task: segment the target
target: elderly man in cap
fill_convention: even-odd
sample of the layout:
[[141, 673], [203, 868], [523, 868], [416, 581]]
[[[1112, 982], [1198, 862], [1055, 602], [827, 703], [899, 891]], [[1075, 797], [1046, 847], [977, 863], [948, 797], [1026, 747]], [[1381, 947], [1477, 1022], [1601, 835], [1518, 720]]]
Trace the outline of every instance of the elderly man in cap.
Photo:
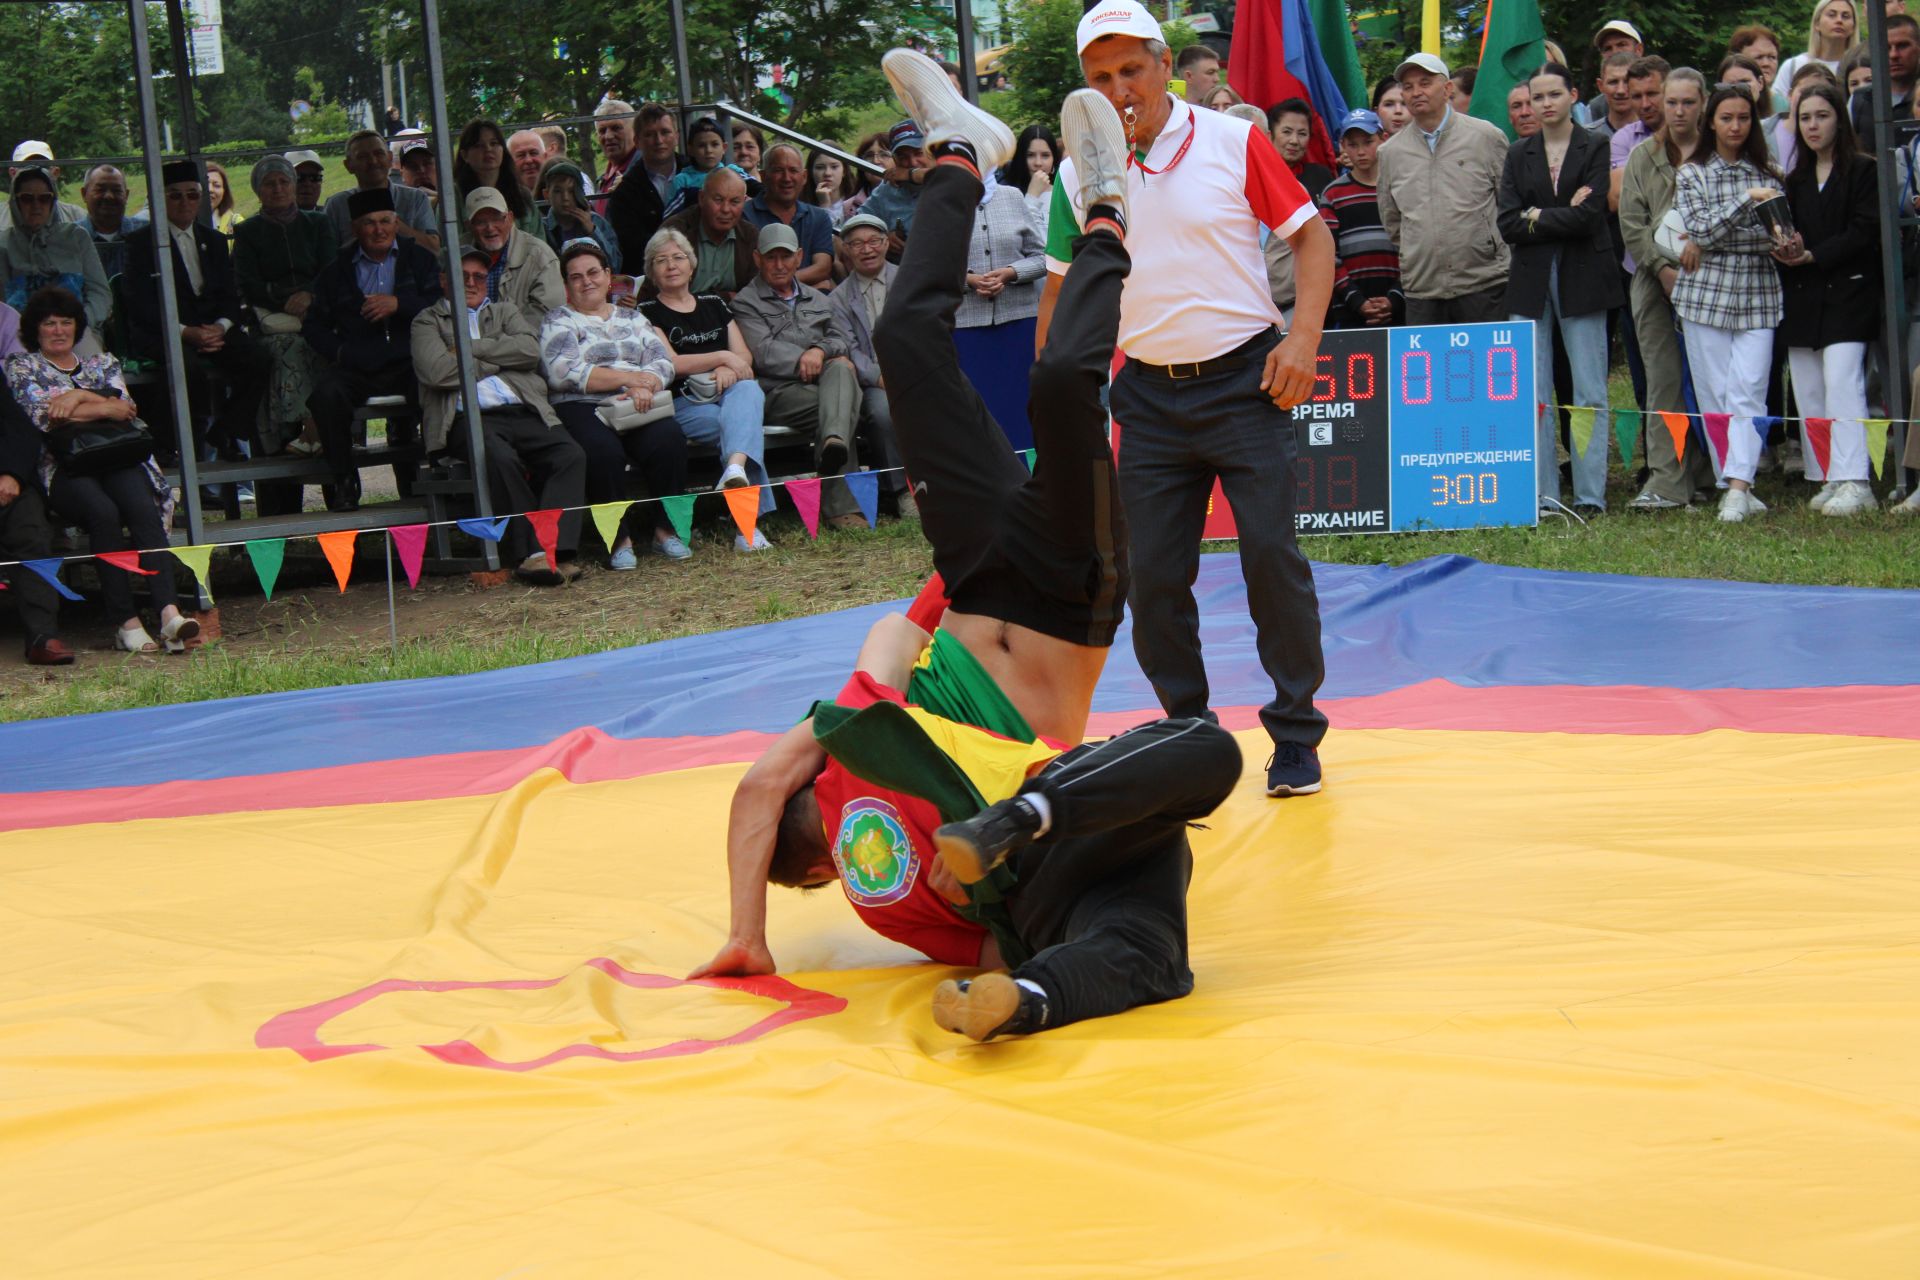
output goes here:
[[86, 205], [86, 216], [78, 222], [91, 236], [105, 273], [109, 278], [123, 273], [125, 265], [126, 236], [148, 225], [149, 219], [145, 213], [129, 215], [126, 211], [129, 189], [123, 172], [111, 164], [98, 164], [87, 172], [81, 190], [82, 198]]
[[[766, 420], [813, 431], [817, 471], [823, 477], [837, 476], [856, 466], [855, 437], [861, 402], [861, 387], [850, 357], [851, 337], [832, 310], [826, 294], [796, 280], [801, 248], [792, 228], [777, 222], [760, 229], [755, 256], [757, 276], [732, 299], [733, 314], [753, 358], [755, 374], [766, 393]], [[865, 523], [844, 484], [823, 485], [821, 512], [833, 527], [860, 527]]]
[[[1158, 22], [1136, 0], [1103, 0], [1082, 17], [1076, 37], [1083, 76], [1118, 112], [1134, 162], [1125, 165], [1131, 271], [1120, 298], [1119, 345], [1127, 358], [1111, 387], [1111, 409], [1122, 430], [1118, 478], [1132, 533], [1131, 607], [1135, 653], [1169, 716], [1212, 718], [1192, 589], [1210, 492], [1218, 479], [1235, 513], [1258, 655], [1276, 691], [1259, 716], [1275, 747], [1267, 769], [1268, 795], [1316, 793], [1322, 784], [1317, 749], [1327, 725], [1313, 698], [1324, 674], [1317, 601], [1311, 571], [1295, 540], [1295, 433], [1290, 410], [1309, 396], [1335, 272], [1333, 240], [1309, 196], [1262, 131], [1244, 120], [1193, 107], [1169, 94], [1173, 63]], [[1048, 223], [1049, 278], [1041, 309], [1042, 343], [1086, 216], [1079, 169], [1071, 157], [1060, 166]], [[1283, 339], [1261, 249], [1262, 227], [1291, 248], [1297, 313]]]
[[324, 454], [335, 476], [327, 501], [330, 511], [350, 511], [358, 508], [360, 484], [353, 458], [352, 422], [354, 413], [371, 397], [400, 395], [415, 400], [418, 386], [412, 365], [410, 328], [415, 317], [441, 295], [440, 273], [433, 253], [398, 234], [399, 222], [387, 189], [352, 192], [348, 205], [354, 240], [316, 277], [301, 332], [310, 346], [331, 364], [317, 382], [307, 407], [320, 433]]
[[824, 208], [801, 200], [807, 181], [806, 163], [799, 149], [788, 142], [769, 147], [762, 158], [762, 191], [747, 203], [743, 218], [756, 229], [779, 223], [792, 228], [802, 253], [796, 276], [801, 283], [826, 291], [832, 289], [833, 231], [831, 216]]
[[[756, 273], [754, 258], [757, 230], [743, 218], [747, 197], [746, 180], [724, 166], [710, 174], [701, 189], [696, 205], [665, 220], [661, 227], [681, 233], [695, 249], [696, 263], [690, 290], [695, 294], [715, 294], [730, 300]], [[650, 282], [642, 290], [651, 296]]]
[[468, 326], [489, 484], [495, 509], [509, 513], [564, 508], [555, 541], [560, 562], [551, 564], [523, 520], [510, 521], [501, 551], [520, 577], [540, 585], [559, 585], [580, 575], [572, 556], [578, 542], [587, 471], [586, 454], [561, 425], [549, 402], [536, 329], [512, 300], [488, 297], [492, 257], [486, 250], [472, 244], [463, 249], [458, 289], [442, 275], [443, 297], [413, 318], [410, 334], [413, 368], [419, 380], [426, 453], [431, 457], [447, 452], [471, 460], [469, 430], [461, 415], [462, 391], [452, 328], [457, 313]]
[[325, 178], [325, 165], [318, 153], [307, 149], [288, 151], [283, 157], [293, 167], [295, 175], [295, 203], [298, 210], [308, 212], [319, 212], [322, 208], [322, 196]]
[[[133, 355], [152, 360], [162, 359], [163, 323], [177, 325], [185, 362], [197, 446], [211, 410], [216, 443], [246, 443], [258, 449], [257, 416], [271, 370], [271, 356], [243, 327], [240, 295], [225, 236], [199, 219], [204, 197], [201, 169], [193, 160], [167, 162], [162, 169], [165, 221], [142, 228], [128, 235], [123, 291]], [[168, 238], [177, 309], [176, 317], [163, 317], [160, 286], [155, 267], [155, 235], [163, 229]], [[216, 406], [208, 372], [217, 372], [224, 386], [224, 402]]]
[[493, 187], [478, 187], [467, 194], [463, 210], [475, 247], [488, 256], [487, 298], [491, 301], [508, 300], [536, 327], [549, 311], [566, 303], [557, 254], [543, 239], [518, 231], [503, 196]]
[[1406, 323], [1414, 326], [1506, 321], [1505, 293], [1510, 251], [1497, 226], [1498, 196], [1509, 147], [1504, 131], [1489, 122], [1456, 112], [1451, 105], [1451, 83], [1445, 62], [1424, 51], [1406, 58], [1395, 72], [1413, 120], [1379, 148], [1377, 191], [1381, 221], [1398, 247]]
[[[12, 153], [12, 164], [9, 169], [10, 180], [18, 176], [24, 169], [35, 168], [45, 171], [57, 190], [60, 175], [51, 146], [42, 140], [26, 140], [17, 145]], [[77, 222], [84, 219], [88, 210], [84, 208], [63, 200], [57, 202], [55, 208], [55, 220], [61, 222]], [[0, 231], [11, 225], [11, 211], [0, 204]]]
[[889, 241], [885, 222], [863, 212], [846, 219], [838, 231], [851, 272], [832, 295], [831, 311], [850, 335], [850, 353], [861, 388], [860, 429], [873, 447], [874, 463], [886, 474], [882, 477], [895, 497], [900, 516], [910, 519], [917, 515], [916, 504], [900, 464], [890, 405], [873, 338], [899, 266], [887, 261]]
[[911, 120], [901, 120], [888, 131], [887, 143], [893, 162], [884, 179], [861, 208], [862, 212], [881, 219], [886, 225], [891, 239], [889, 255], [896, 262], [904, 248], [923, 181], [931, 163], [920, 127]]
[[409, 238], [431, 253], [439, 252], [441, 240], [434, 230], [435, 220], [433, 203], [424, 191], [391, 180], [392, 154], [385, 139], [373, 130], [362, 130], [352, 135], [345, 146], [344, 167], [356, 178], [356, 190], [336, 193], [327, 200], [324, 211], [333, 225], [337, 241], [344, 246], [354, 238], [350, 201], [354, 195], [372, 191], [387, 191], [397, 222], [397, 234]]

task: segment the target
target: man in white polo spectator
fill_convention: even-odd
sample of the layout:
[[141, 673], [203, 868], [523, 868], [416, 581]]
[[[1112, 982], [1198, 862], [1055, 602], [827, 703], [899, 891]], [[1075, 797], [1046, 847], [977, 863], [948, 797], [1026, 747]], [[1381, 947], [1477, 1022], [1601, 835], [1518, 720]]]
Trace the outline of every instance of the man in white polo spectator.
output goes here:
[[[1264, 134], [1243, 120], [1191, 106], [1170, 95], [1173, 61], [1157, 21], [1135, 0], [1101, 0], [1080, 21], [1076, 40], [1086, 84], [1114, 104], [1135, 157], [1128, 173], [1130, 273], [1122, 294], [1119, 344], [1127, 358], [1111, 389], [1111, 410], [1120, 427], [1119, 482], [1132, 536], [1131, 604], [1136, 655], [1169, 716], [1212, 718], [1192, 587], [1209, 496], [1217, 477], [1233, 507], [1260, 659], [1277, 690], [1260, 717], [1275, 746], [1266, 777], [1270, 796], [1308, 794], [1322, 786], [1317, 750], [1327, 723], [1312, 701], [1325, 673], [1313, 576], [1295, 538], [1295, 435], [1286, 411], [1308, 397], [1335, 272], [1333, 239], [1309, 198]], [[1077, 205], [1078, 178], [1071, 159], [1062, 165], [1049, 218], [1049, 279], [1042, 301], [1039, 340], [1043, 343], [1084, 213]], [[1261, 249], [1262, 226], [1289, 243], [1295, 258], [1296, 312], [1292, 329], [1282, 340]]]

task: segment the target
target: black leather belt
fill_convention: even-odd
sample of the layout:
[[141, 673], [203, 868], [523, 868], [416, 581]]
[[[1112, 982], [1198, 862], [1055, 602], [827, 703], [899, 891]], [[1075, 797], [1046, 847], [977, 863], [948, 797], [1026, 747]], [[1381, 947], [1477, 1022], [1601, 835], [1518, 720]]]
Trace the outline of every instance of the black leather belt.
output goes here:
[[1139, 372], [1172, 381], [1184, 381], [1240, 368], [1253, 359], [1264, 355], [1278, 340], [1278, 331], [1270, 326], [1234, 349], [1208, 360], [1184, 364], [1154, 365], [1128, 357], [1128, 366]]

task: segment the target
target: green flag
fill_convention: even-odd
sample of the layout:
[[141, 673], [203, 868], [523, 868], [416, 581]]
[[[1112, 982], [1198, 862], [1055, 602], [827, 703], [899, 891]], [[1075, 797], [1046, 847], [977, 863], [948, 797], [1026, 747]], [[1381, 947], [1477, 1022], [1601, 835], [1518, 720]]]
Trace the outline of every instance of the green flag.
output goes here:
[[694, 505], [694, 496], [682, 494], [670, 496], [660, 499], [672, 526], [682, 542], [689, 542], [691, 538], [691, 517]]
[[1545, 34], [1537, 0], [1488, 0], [1486, 31], [1469, 114], [1495, 124], [1513, 138], [1506, 107], [1508, 94], [1515, 85], [1524, 83], [1543, 62]]
[[1640, 434], [1641, 416], [1637, 410], [1627, 409], [1618, 409], [1613, 411], [1613, 430], [1620, 447], [1621, 457], [1624, 463], [1631, 464]]
[[[1309, 11], [1315, 34], [1324, 60], [1349, 110], [1362, 108], [1368, 103], [1370, 95], [1352, 35], [1348, 7], [1344, 0], [1310, 0]], [[1340, 121], [1326, 121], [1329, 130], [1339, 129]]]
[[250, 540], [245, 546], [262, 587], [266, 599], [270, 601], [277, 578], [283, 565], [286, 539], [281, 538]]

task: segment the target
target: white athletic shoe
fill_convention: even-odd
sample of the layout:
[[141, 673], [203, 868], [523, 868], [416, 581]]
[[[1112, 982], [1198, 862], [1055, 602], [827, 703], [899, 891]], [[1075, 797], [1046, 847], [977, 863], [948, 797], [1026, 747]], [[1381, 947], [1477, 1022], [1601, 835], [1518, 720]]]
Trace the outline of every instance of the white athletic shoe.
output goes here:
[[1721, 522], [1739, 523], [1751, 517], [1764, 514], [1768, 509], [1750, 490], [1735, 490], [1730, 487], [1722, 498], [1717, 517]]
[[1894, 514], [1902, 516], [1911, 516], [1920, 515], [1920, 488], [1916, 488], [1901, 502], [1890, 508]]
[[1016, 139], [1009, 127], [990, 113], [968, 102], [937, 62], [916, 51], [897, 47], [884, 54], [881, 67], [906, 115], [920, 125], [930, 148], [941, 143], [964, 142], [971, 147], [982, 172], [1003, 167], [1012, 157]]
[[1835, 491], [1820, 509], [1823, 515], [1833, 517], [1847, 517], [1877, 510], [1879, 503], [1870, 486], [1867, 482], [1851, 481], [1836, 482]]
[[1813, 511], [1821, 511], [1834, 496], [1839, 482], [1828, 480], [1823, 483], [1818, 491], [1809, 499], [1808, 506]]
[[1125, 217], [1127, 201], [1127, 149], [1125, 132], [1117, 112], [1106, 98], [1092, 89], [1079, 89], [1070, 94], [1063, 105], [1061, 118], [1063, 148], [1074, 161], [1078, 183], [1076, 203], [1082, 212], [1093, 205], [1102, 203], [1117, 207]]

